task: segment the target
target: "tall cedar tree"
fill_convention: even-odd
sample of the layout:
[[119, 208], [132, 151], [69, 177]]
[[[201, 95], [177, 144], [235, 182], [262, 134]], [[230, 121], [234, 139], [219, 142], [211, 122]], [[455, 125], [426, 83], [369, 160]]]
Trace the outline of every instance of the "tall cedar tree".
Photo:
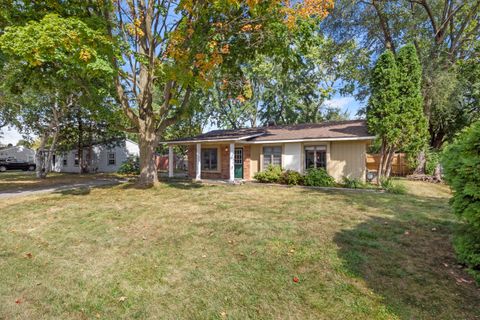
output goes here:
[[379, 179], [387, 174], [387, 164], [389, 163], [394, 151], [394, 146], [398, 144], [401, 135], [401, 131], [399, 127], [400, 112], [399, 89], [399, 73], [394, 55], [390, 50], [386, 50], [379, 58], [371, 74], [370, 85], [371, 95], [367, 107], [367, 122], [369, 130], [376, 135], [381, 141], [381, 155], [379, 165], [377, 178]]
[[[428, 121], [423, 110], [423, 98], [421, 93], [422, 71], [420, 62], [414, 44], [408, 44], [399, 50], [397, 56], [397, 64], [399, 72], [399, 85], [400, 117], [399, 125], [401, 129], [401, 147], [410, 154], [415, 156], [426, 147], [428, 136]], [[387, 170], [390, 170], [390, 166]]]

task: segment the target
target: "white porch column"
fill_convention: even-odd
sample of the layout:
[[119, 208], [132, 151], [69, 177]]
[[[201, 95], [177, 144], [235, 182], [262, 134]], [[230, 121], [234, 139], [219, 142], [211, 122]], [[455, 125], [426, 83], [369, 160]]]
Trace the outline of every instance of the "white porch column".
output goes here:
[[235, 177], [234, 176], [234, 158], [235, 144], [233, 143], [230, 144], [229, 162], [229, 172], [230, 172], [229, 176], [229, 180], [230, 182], [234, 182]]
[[174, 161], [173, 146], [171, 145], [169, 145], [169, 149], [168, 164], [168, 174], [169, 178], [172, 178], [174, 175]]
[[201, 180], [201, 143], [197, 143], [196, 146], [196, 180], [199, 181]]

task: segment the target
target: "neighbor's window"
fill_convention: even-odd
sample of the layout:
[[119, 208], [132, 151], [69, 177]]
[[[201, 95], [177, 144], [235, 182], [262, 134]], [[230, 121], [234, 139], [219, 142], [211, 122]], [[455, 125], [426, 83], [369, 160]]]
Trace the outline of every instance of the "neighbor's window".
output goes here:
[[326, 146], [307, 146], [309, 147], [305, 147], [305, 167], [306, 169], [315, 168], [321, 168], [326, 169]]
[[67, 166], [68, 162], [67, 160], [67, 156], [65, 155], [63, 158], [63, 166]]
[[263, 168], [267, 168], [270, 165], [281, 166], [281, 160], [282, 150], [281, 146], [276, 146], [274, 147], [263, 147]]
[[77, 153], [75, 153], [74, 158], [74, 164], [75, 166], [79, 166], [79, 154]]
[[110, 152], [109, 154], [108, 152], [108, 165], [115, 165], [116, 163], [116, 158], [115, 158], [116, 156], [114, 152]]
[[202, 170], [211, 171], [219, 170], [218, 169], [218, 159], [217, 148], [212, 148], [208, 149], [202, 149], [201, 155], [202, 154], [201, 162], [202, 166]]

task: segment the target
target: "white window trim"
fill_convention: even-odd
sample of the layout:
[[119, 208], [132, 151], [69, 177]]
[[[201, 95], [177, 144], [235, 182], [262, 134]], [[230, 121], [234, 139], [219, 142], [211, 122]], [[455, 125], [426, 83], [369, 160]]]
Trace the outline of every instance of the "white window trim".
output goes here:
[[[221, 148], [218, 146], [206, 146], [204, 147], [202, 146], [200, 154], [201, 159], [200, 160], [201, 167], [201, 172], [216, 173], [220, 173], [221, 171], [221, 151], [220, 153]], [[216, 170], [204, 169], [203, 166], [203, 151], [209, 149], [216, 149], [217, 151], [217, 168]]]
[[[107, 154], [107, 165], [110, 166], [115, 166], [117, 162], [116, 159], [117, 161], [116, 157], [116, 153], [113, 151], [108, 151]], [[110, 155], [113, 154], [114, 156], [113, 158], [114, 162], [112, 165], [110, 162]]]
[[280, 147], [281, 149], [281, 160], [280, 167], [283, 168], [284, 160], [284, 148], [283, 144], [277, 144], [273, 145], [263, 145], [261, 146], [260, 161], [260, 171], [262, 171], [267, 168], [264, 167], [264, 148], [267, 147]]
[[[328, 170], [329, 156], [329, 145], [327, 144], [305, 144], [303, 145], [302, 160], [303, 172], [306, 172], [308, 169], [306, 165], [306, 157], [305, 152], [307, 151], [306, 148], [317, 147], [324, 147], [325, 149], [325, 170], [329, 171]], [[315, 164], [315, 169], [316, 167], [316, 162]]]

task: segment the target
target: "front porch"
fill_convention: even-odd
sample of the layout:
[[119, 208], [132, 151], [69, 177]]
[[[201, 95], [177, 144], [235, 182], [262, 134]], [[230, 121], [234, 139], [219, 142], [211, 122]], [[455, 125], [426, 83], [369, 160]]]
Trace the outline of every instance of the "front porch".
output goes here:
[[[187, 154], [188, 158], [188, 177], [197, 181], [200, 181], [204, 179], [225, 180], [232, 183], [239, 180], [251, 180], [250, 167], [250, 145], [232, 142], [214, 143], [200, 143], [187, 144], [188, 148]], [[174, 149], [173, 151], [174, 144], [169, 144], [168, 178], [174, 178]]]

